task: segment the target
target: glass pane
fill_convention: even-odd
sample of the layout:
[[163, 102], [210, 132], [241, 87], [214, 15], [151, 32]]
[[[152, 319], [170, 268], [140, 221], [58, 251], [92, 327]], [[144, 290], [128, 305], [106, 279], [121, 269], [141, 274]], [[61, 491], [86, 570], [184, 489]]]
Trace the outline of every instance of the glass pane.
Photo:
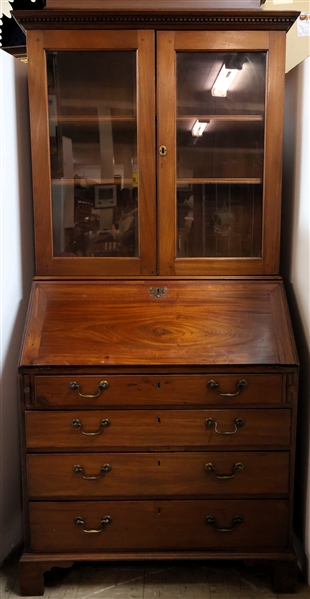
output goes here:
[[177, 257], [260, 257], [262, 253], [262, 195], [265, 101], [266, 53], [235, 53], [177, 53], [177, 220], [178, 224], [177, 245]]
[[136, 95], [136, 52], [89, 51], [85, 52], [47, 52], [48, 90], [52, 193], [54, 257], [85, 257], [138, 256], [138, 185]]

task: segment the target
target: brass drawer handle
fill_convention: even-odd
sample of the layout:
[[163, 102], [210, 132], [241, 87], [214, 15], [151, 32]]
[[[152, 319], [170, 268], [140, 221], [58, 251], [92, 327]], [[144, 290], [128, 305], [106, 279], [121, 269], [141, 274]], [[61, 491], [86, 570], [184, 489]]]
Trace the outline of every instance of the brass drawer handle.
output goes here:
[[[99, 435], [102, 431], [102, 428], [99, 428], [99, 430], [95, 432], [86, 432], [82, 430], [82, 428], [81, 427], [80, 431], [83, 435], [90, 436], [95, 436]], [[105, 427], [105, 428], [109, 427], [111, 423], [109, 419], [105, 418], [104, 420], [103, 418], [99, 424], [99, 427]], [[78, 428], [83, 426], [80, 420], [78, 419], [73, 419], [70, 425], [74, 428]]]
[[[83, 528], [83, 532], [86, 533], [93, 534], [97, 534], [101, 533], [104, 529], [104, 527], [112, 522], [112, 518], [108, 515], [104, 517], [103, 517], [101, 521], [101, 528], [99, 529], [92, 529], [86, 530], [88, 529]], [[74, 521], [76, 525], [84, 526], [85, 522], [82, 517], [76, 517]]]
[[215, 432], [222, 435], [228, 435], [235, 434], [239, 428], [245, 425], [245, 420], [241, 418], [239, 418], [234, 421], [235, 423], [235, 427], [233, 431], [226, 431], [222, 432], [218, 430], [217, 426], [217, 422], [212, 419], [213, 418], [209, 418], [205, 420], [205, 425], [208, 427], [212, 427], [214, 424], [215, 430]]
[[248, 387], [248, 383], [245, 379], [241, 379], [237, 384], [237, 391], [234, 393], [221, 393], [219, 389], [219, 384], [215, 382], [217, 381], [211, 380], [210, 379], [207, 383], [207, 388], [212, 390], [216, 389], [217, 394], [223, 397], [234, 397], [240, 394], [242, 390]]
[[243, 522], [244, 520], [242, 516], [237, 515], [233, 518], [232, 523], [232, 527], [230, 528], [221, 528], [217, 526], [217, 524], [216, 519], [212, 516], [207, 516], [204, 521], [208, 524], [214, 525], [215, 529], [220, 532], [231, 532], [235, 530], [236, 525]]
[[96, 476], [87, 477], [83, 475], [83, 467], [79, 465], [74, 465], [72, 469], [74, 473], [81, 473], [81, 475], [82, 479], [87, 480], [98, 480], [106, 473], [110, 472], [113, 468], [108, 464], [104, 464], [100, 469], [100, 475]]
[[72, 390], [78, 390], [78, 395], [83, 398], [98, 398], [102, 391], [108, 389], [110, 385], [108, 381], [104, 380], [99, 383], [98, 388], [98, 393], [94, 395], [83, 394], [80, 392], [80, 388], [79, 384], [75, 381], [71, 381], [68, 386]]
[[244, 465], [240, 462], [238, 462], [234, 464], [233, 469], [233, 473], [230, 475], [220, 475], [216, 474], [216, 469], [213, 463], [208, 463], [205, 465], [205, 469], [210, 472], [214, 472], [213, 473], [216, 477], [216, 478], [224, 480], [231, 479], [235, 477], [237, 472], [244, 470]]

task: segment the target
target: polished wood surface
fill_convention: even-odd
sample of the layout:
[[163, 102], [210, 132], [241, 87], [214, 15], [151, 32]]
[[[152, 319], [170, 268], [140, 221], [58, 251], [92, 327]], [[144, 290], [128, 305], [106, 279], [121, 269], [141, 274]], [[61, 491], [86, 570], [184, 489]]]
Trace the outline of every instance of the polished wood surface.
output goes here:
[[[77, 23], [69, 30], [76, 15], [69, 9], [69, 14], [56, 10], [39, 11], [37, 31], [29, 31], [29, 77], [33, 163], [37, 275], [48, 275], [152, 275], [158, 273], [164, 275], [242, 275], [277, 274], [279, 269], [280, 218], [281, 212], [281, 153], [277, 150], [281, 144], [283, 125], [285, 31], [270, 31], [273, 18], [283, 30], [285, 22], [296, 17], [297, 13], [276, 14], [268, 12], [268, 21], [263, 11], [225, 12], [220, 16], [204, 7], [203, 13], [211, 20], [196, 31], [192, 16], [189, 28], [184, 22], [185, 15], [181, 17], [182, 31], [161, 8], [158, 13], [169, 22], [169, 31], [154, 31], [166, 28], [160, 17], [154, 15], [153, 30], [147, 29], [150, 12], [146, 8], [146, 15], [139, 17], [130, 2], [130, 13], [125, 16], [109, 16], [109, 8], [101, 14], [108, 19], [103, 36], [100, 30], [100, 15], [94, 10], [93, 31], [88, 31], [82, 22], [83, 16], [80, 11]], [[117, 256], [88, 257], [54, 256], [52, 232], [52, 205], [48, 124], [48, 93], [46, 83], [45, 51], [77, 51], [82, 50], [137, 49], [138, 81], [137, 89], [138, 109], [139, 201], [139, 249], [137, 257]], [[251, 230], [253, 214], [257, 213], [255, 218], [253, 238], [262, 238], [263, 248], [240, 255], [240, 239], [237, 233], [235, 251], [229, 247], [228, 257], [214, 257], [209, 249], [206, 257], [187, 257], [186, 252], [177, 257], [180, 240], [176, 219], [175, 193], [176, 185], [176, 81], [176, 52], [215, 52], [237, 52], [262, 51], [268, 53], [266, 81], [266, 113], [264, 145], [263, 207], [261, 199], [255, 202], [255, 212], [247, 202], [235, 211], [244, 226], [243, 237]], [[159, 156], [158, 149], [162, 144], [168, 148], [167, 157]], [[248, 153], [244, 151], [244, 167], [249, 164], [251, 174], [253, 161], [249, 161]], [[117, 17], [121, 20], [123, 30], [114, 29], [112, 25]], [[233, 170], [231, 152], [226, 149], [226, 161]], [[35, 25], [35, 11], [31, 11], [30, 28]], [[245, 186], [250, 176], [247, 172], [240, 180]], [[23, 22], [27, 14], [18, 12], [15, 16]], [[250, 31], [240, 31], [243, 18]], [[155, 172], [157, 163], [158, 176], [157, 199]], [[90, 12], [83, 15], [90, 27]], [[143, 29], [134, 28], [135, 17]], [[252, 178], [250, 182], [261, 181], [261, 176]], [[229, 179], [228, 174], [224, 172], [221, 181]], [[52, 28], [53, 16], [58, 24]], [[158, 127], [156, 143], [155, 123]], [[233, 21], [238, 14], [238, 25]], [[158, 90], [155, 95], [155, 79]], [[155, 34], [159, 37], [155, 44]], [[155, 66], [155, 46], [157, 54]], [[239, 168], [242, 161], [239, 155]]]
[[[282, 140], [283, 107], [284, 89], [283, 85], [284, 69], [282, 62], [279, 69], [279, 62], [284, 60], [285, 53], [282, 46], [285, 42], [285, 33], [279, 35], [266, 32], [221, 32], [220, 37], [217, 32], [209, 31], [194, 32], [188, 31], [158, 32], [158, 53], [159, 57], [158, 80], [158, 117], [159, 145], [166, 145], [168, 149], [174, 148], [176, 136], [175, 100], [176, 96], [176, 52], [203, 52], [221, 50], [224, 46], [226, 51], [248, 52], [252, 50], [268, 51], [266, 102], [267, 107], [265, 141], [263, 219], [263, 244], [261, 257], [234, 258], [196, 257], [175, 258], [177, 243], [177, 225], [175, 205], [175, 189], [176, 171], [175, 152], [168, 152], [166, 157], [159, 159], [158, 177], [159, 185], [159, 270], [161, 274], [185, 275], [189, 273], [198, 275], [211, 274], [231, 275], [237, 272], [242, 275], [253, 274], [277, 274], [279, 267], [280, 223], [281, 203], [273, 200], [281, 197], [281, 173], [280, 154], [277, 150], [278, 140]], [[173, 107], [171, 111], [163, 109], [167, 105]], [[274, 135], [275, 130], [279, 131], [279, 135]]]
[[272, 11], [264, 12], [260, 10], [219, 10], [197, 5], [194, 9], [189, 5], [180, 7], [178, 0], [172, 0], [172, 3], [162, 0], [154, 5], [153, 0], [143, 0], [144, 3], [135, 8], [133, 3], [131, 9], [120, 7], [112, 0], [105, 3], [106, 10], [98, 7], [91, 9], [87, 3], [87, 9], [57, 8], [47, 8], [43, 11], [13, 11], [13, 16], [25, 30], [37, 29], [92, 29], [107, 28], [122, 29], [126, 26], [132, 29], [141, 28], [141, 19], [144, 28], [179, 29], [187, 28], [191, 30], [240, 30], [244, 31], [265, 30], [288, 31], [300, 13], [293, 11]]
[[[225, 12], [212, 0], [118, 0], [49, 0], [44, 11], [16, 11], [13, 15], [28, 32], [29, 76], [37, 261], [37, 277], [33, 285], [20, 362], [21, 428], [24, 499], [25, 552], [20, 565], [21, 594], [43, 594], [43, 573], [54, 566], [67, 567], [75, 560], [152, 559], [230, 559], [259, 558], [276, 561], [275, 588], [292, 591], [296, 560], [292, 548], [293, 499], [298, 378], [298, 359], [282, 280], [277, 277], [280, 233], [281, 157], [285, 34], [299, 13], [255, 10], [258, 0], [247, 3], [248, 10], [231, 10], [240, 0], [233, 0]], [[139, 257], [55, 258], [53, 252], [46, 51], [136, 50], [140, 221], [139, 219]], [[238, 97], [225, 110], [209, 110], [218, 130], [226, 129], [230, 141], [215, 159], [216, 170], [177, 174], [176, 128], [189, 130], [188, 122], [176, 120], [176, 52], [210, 53], [267, 52], [266, 91], [250, 86], [249, 105]], [[198, 185], [251, 186], [253, 202], [233, 197], [244, 209], [243, 232], [252, 226], [248, 214], [256, 221], [252, 257], [220, 258], [191, 258], [179, 252], [176, 213], [176, 185], [187, 190]], [[235, 143], [236, 129], [246, 138], [254, 131], [258, 143], [250, 156], [256, 160], [252, 170], [245, 142]], [[70, 107], [59, 121], [61, 128], [69, 113], [69, 127], [85, 127], [85, 114], [72, 115]], [[167, 156], [159, 156], [159, 145], [167, 145]], [[95, 127], [92, 110], [87, 127]], [[74, 81], [68, 77], [65, 84], [74, 89]], [[240, 161], [230, 160], [235, 149]], [[202, 93], [196, 79], [194, 93]], [[196, 222], [201, 218], [196, 201]], [[101, 391], [100, 381], [108, 382]], [[182, 98], [187, 105], [186, 88]]]
[[[244, 409], [216, 410], [211, 409], [205, 410], [118, 410], [54, 412], [26, 411], [26, 445], [28, 450], [44, 450], [57, 451], [75, 449], [101, 450], [105, 448], [121, 451], [136, 449], [144, 450], [169, 449], [204, 449], [208, 447], [227, 449], [264, 449], [286, 449], [291, 445], [291, 409], [265, 410]], [[217, 423], [217, 433], [215, 425], [207, 426], [205, 422], [208, 418]], [[99, 425], [103, 419], [108, 419], [110, 423], [107, 427]], [[77, 419], [82, 424], [77, 428], [71, 423]], [[243, 418], [244, 424], [239, 427], [235, 422]], [[93, 437], [82, 433], [99, 433]]]
[[[39, 552], [88, 551], [108, 550], [112, 551], [131, 550], [139, 551], [164, 548], [166, 551], [188, 549], [196, 550], [229, 549], [236, 551], [244, 549], [284, 549], [287, 545], [287, 523], [288, 503], [283, 500], [222, 500], [147, 501], [53, 502], [30, 502], [29, 506], [31, 529], [30, 550]], [[231, 528], [233, 518], [239, 514], [244, 520], [230, 532], [219, 532], [214, 526], [205, 522], [205, 517], [212, 516], [216, 519], [219, 528]], [[110, 524], [103, 526], [102, 533], [84, 534], [83, 526], [75, 524], [75, 517], [81, 517], [84, 521], [85, 530], [99, 530], [101, 521], [106, 516], [110, 516], [112, 520]]]
[[[90, 10], [95, 9], [129, 9], [131, 10], [144, 9], [154, 10], [154, 2], [151, 0], [66, 0], [47, 0], [46, 5], [47, 8], [62, 9], [86, 9]], [[240, 9], [244, 8], [244, 0], [157, 0], [156, 5], [156, 10], [165, 10], [173, 8], [180, 10], [211, 9], [209, 8], [224, 9]], [[260, 9], [260, 0], [247, 0], [247, 9]]]
[[[156, 233], [155, 162], [154, 148], [155, 144], [155, 94], [154, 71], [154, 31], [139, 31], [107, 31], [103, 37], [102, 32], [68, 31], [65, 36], [59, 31], [28, 32], [29, 61], [29, 81], [31, 132], [33, 159], [33, 188], [35, 221], [36, 271], [38, 275], [52, 274], [57, 275], [73, 274], [78, 275], [125, 275], [156, 274]], [[137, 50], [137, 71], [138, 81], [143, 81], [143, 87], [138, 85], [138, 135], [140, 183], [139, 190], [139, 229], [140, 233], [139, 254], [138, 258], [118, 257], [114, 260], [109, 257], [55, 257], [53, 247], [52, 222], [52, 204], [48, 121], [49, 117], [46, 63], [45, 51], [78, 50], [82, 48], [93, 50]]]
[[[119, 365], [178, 365], [297, 364], [297, 358], [291, 332], [291, 326], [286, 311], [286, 302], [282, 286], [280, 282], [202, 281], [161, 281], [161, 287], [166, 287], [168, 292], [158, 299], [149, 290], [158, 284], [155, 279], [146, 281], [102, 282], [40, 282], [34, 283], [27, 332], [22, 353], [21, 366], [77, 366], [85, 364], [103, 367]], [[271, 300], [274, 293], [281, 305], [280, 320]]]
[[[36, 376], [33, 397], [33, 406], [44, 408], [88, 407], [88, 409], [104, 406], [136, 406], [143, 407], [152, 406], [207, 405], [222, 406], [278, 404], [286, 400], [283, 390], [284, 380], [281, 374], [266, 374], [262, 375], [248, 374], [232, 374], [184, 375], [111, 375], [103, 372], [102, 375], [90, 375], [86, 376], [73, 374], [69, 376]], [[83, 398], [79, 393], [83, 395], [97, 395], [100, 390], [99, 384], [102, 380], [107, 381], [110, 387], [101, 391], [98, 397]], [[214, 381], [219, 387], [210, 388], [207, 386], [209, 381]], [[76, 382], [80, 388], [72, 389], [68, 386], [71, 382]], [[239, 387], [238, 383], [245, 380], [247, 384], [246, 388]], [[218, 393], [229, 394], [224, 397]]]
[[[287, 497], [289, 486], [289, 452], [214, 452], [206, 451], [185, 454], [181, 452], [167, 453], [163, 452], [151, 453], [98, 453], [92, 454], [82, 453], [54, 455], [42, 454], [28, 454], [27, 461], [29, 499], [133, 498], [142, 499], [153, 497], [171, 498], [224, 497], [257, 497], [272, 498]], [[104, 474], [100, 469], [107, 463], [112, 469]], [[82, 472], [74, 472], [73, 466], [81, 466]], [[82, 476], [90, 478], [101, 476], [96, 480], [84, 480]], [[205, 468], [209, 464], [213, 464], [214, 470]], [[238, 470], [237, 464], [242, 464], [242, 469]]]

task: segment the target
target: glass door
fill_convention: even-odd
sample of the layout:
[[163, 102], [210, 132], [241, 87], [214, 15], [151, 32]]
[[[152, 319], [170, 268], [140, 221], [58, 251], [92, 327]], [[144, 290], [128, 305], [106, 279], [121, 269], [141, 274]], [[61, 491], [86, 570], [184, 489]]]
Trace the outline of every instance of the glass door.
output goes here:
[[[166, 155], [159, 158], [159, 221], [162, 232], [160, 258], [160, 272], [180, 274], [253, 274], [277, 272], [277, 257], [273, 255], [274, 265], [269, 264], [270, 247], [278, 234], [278, 217], [269, 206], [269, 201], [280, 206], [277, 184], [267, 170], [266, 142], [267, 121], [266, 102], [275, 92], [267, 76], [267, 70], [270, 65], [269, 35], [263, 32], [254, 34], [244, 33], [236, 39], [234, 32], [199, 32], [193, 36], [186, 32], [160, 32], [158, 36], [159, 65], [158, 73], [159, 121], [159, 146], [164, 145], [167, 149]], [[173, 238], [166, 254], [168, 232], [164, 222], [166, 218], [170, 223]], [[173, 106], [173, 113], [168, 116], [163, 107], [169, 104]], [[270, 218], [274, 218], [274, 232], [270, 226]], [[171, 82], [164, 87], [163, 78]], [[278, 150], [274, 139], [274, 152]], [[168, 70], [176, 76], [169, 77]]]
[[[36, 203], [43, 217], [37, 230], [37, 250], [41, 272], [45, 274], [154, 274], [156, 269], [155, 194], [155, 168], [154, 145], [155, 133], [154, 94], [154, 34], [150, 32], [76, 32], [70, 31], [61, 36], [54, 32], [44, 32], [41, 47], [41, 61], [48, 87], [44, 90], [46, 114], [42, 114], [42, 137], [37, 139], [45, 159], [49, 206], [44, 214], [41, 205], [47, 198], [38, 197]], [[42, 144], [45, 118], [48, 124], [48, 148]], [[40, 259], [44, 246], [46, 259], [43, 265]], [[41, 119], [39, 113], [32, 118]]]

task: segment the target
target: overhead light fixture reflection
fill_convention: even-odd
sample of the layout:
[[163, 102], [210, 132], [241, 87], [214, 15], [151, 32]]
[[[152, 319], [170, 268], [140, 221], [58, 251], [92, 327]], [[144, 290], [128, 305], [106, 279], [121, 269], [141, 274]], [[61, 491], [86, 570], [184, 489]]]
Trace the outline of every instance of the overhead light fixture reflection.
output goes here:
[[240, 69], [234, 68], [227, 68], [223, 65], [211, 89], [212, 96], [219, 97], [227, 97], [227, 92], [231, 84], [235, 78], [237, 74]]
[[203, 134], [208, 124], [208, 122], [202, 122], [198, 120], [196, 120], [193, 126], [191, 131], [193, 136], [196, 137], [201, 137]]

